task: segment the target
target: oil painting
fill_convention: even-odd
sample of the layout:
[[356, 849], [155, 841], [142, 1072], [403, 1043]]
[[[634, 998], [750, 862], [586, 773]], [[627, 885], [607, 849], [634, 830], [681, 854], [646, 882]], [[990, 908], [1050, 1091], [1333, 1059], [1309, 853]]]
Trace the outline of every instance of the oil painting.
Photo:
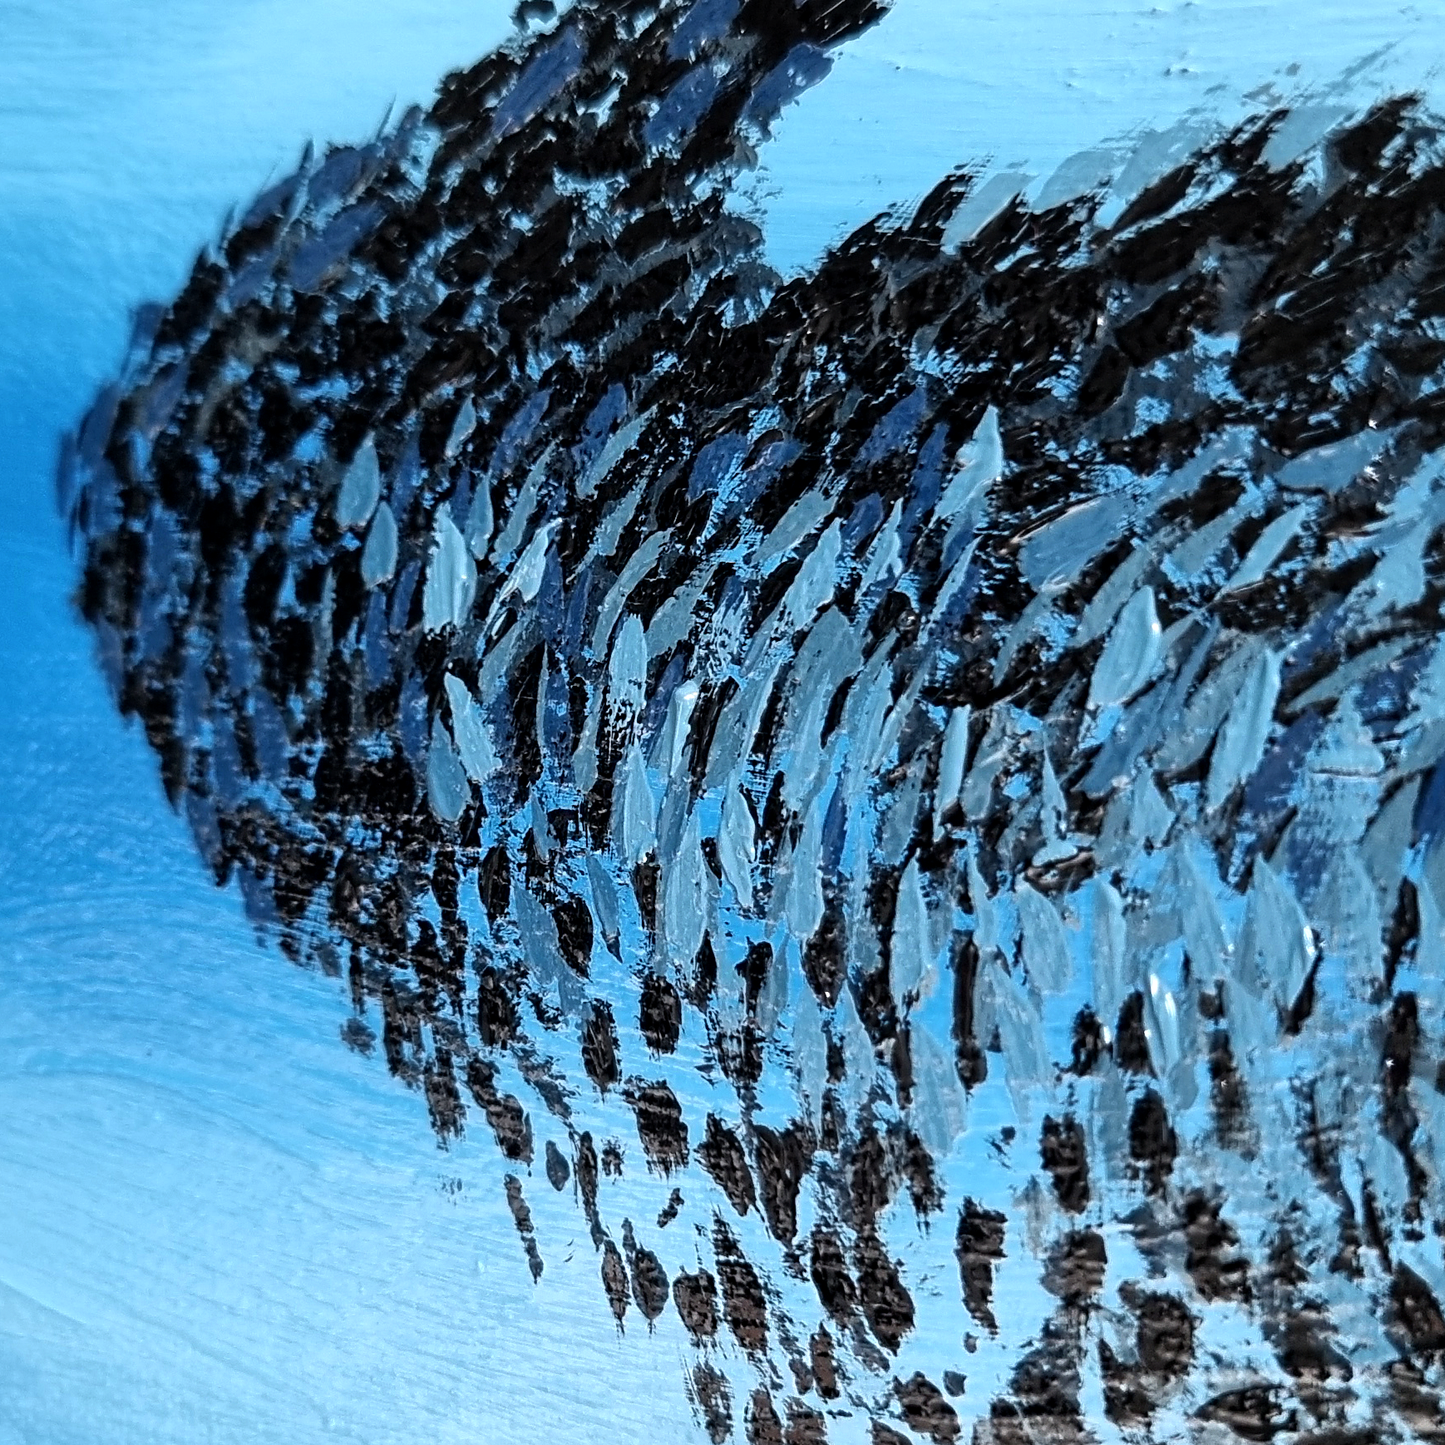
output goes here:
[[1445, 15], [1263, 0], [617, 0], [404, 0], [355, 15], [329, 0], [81, 4], [66, 13], [0, 0], [3, 178], [4, 826], [0, 834], [0, 1442], [680, 1440], [745, 1445], [1062, 1445], [1180, 1441], [1350, 1445], [1445, 1439], [1445, 128]]

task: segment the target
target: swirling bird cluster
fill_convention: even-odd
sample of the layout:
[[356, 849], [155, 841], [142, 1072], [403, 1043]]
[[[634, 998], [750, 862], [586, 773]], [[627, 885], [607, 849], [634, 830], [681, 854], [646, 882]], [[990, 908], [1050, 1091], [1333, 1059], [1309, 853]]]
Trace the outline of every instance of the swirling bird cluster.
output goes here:
[[[311, 156], [200, 258], [176, 302], [141, 314], [126, 367], [66, 448], [59, 485], [84, 572], [78, 595], [121, 710], [139, 716], [206, 861], [290, 955], [350, 980], [348, 1039], [421, 1092], [439, 1137], [490, 1136], [532, 1274], [545, 1269], [536, 1190], [575, 1197], [619, 1328], [678, 1313], [695, 1346], [687, 1387], [713, 1441], [976, 1441], [1445, 1439], [1445, 1101], [1445, 531], [1445, 136], [1414, 99], [1385, 99], [1329, 130], [1282, 109], [1221, 132], [1161, 175], [1136, 166], [1027, 198], [962, 168], [909, 211], [885, 212], [793, 280], [768, 269], [758, 228], [730, 195], [782, 111], [883, 8], [869, 0], [587, 0], [459, 74], [373, 144]], [[657, 1199], [657, 1220], [616, 1217], [625, 1140]]]

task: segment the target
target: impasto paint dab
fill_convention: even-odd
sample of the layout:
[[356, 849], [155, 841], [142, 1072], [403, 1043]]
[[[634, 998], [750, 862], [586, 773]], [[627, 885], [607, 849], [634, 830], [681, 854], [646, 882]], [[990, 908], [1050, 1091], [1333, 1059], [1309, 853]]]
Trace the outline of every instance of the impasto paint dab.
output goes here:
[[[1445, 361], [1445, 134], [1408, 96], [1319, 122], [1279, 108], [1208, 137], [1164, 173], [1026, 200], [1025, 177], [957, 170], [909, 212], [881, 214], [785, 283], [728, 197], [782, 113], [883, 10], [879, 4], [582, 5], [444, 83], [438, 101], [368, 147], [334, 150], [258, 197], [169, 307], [144, 314], [122, 380], [100, 398], [64, 459], [60, 494], [84, 561], [80, 600], [121, 709], [139, 716], [206, 861], [288, 953], [346, 975], [355, 1012], [343, 1036], [424, 1094], [439, 1141], [483, 1132], [533, 1279], [556, 1244], [534, 1225], [528, 1192], [573, 1192], [608, 1310], [630, 1332], [675, 1309], [694, 1343], [688, 1389], [713, 1441], [1214, 1439], [1411, 1440], [1444, 1432], [1441, 1129], [1445, 772], [1440, 365]], [[625, 1170], [650, 1176], [656, 1214], [621, 1216], [608, 1190]]]

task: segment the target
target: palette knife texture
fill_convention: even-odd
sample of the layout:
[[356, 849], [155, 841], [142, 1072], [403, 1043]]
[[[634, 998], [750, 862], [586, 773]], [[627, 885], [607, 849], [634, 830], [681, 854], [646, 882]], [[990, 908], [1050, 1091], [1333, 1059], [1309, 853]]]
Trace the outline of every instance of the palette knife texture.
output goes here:
[[[1390, 99], [1322, 134], [1308, 112], [1273, 111], [1216, 137], [1166, 173], [1040, 194], [960, 169], [910, 211], [882, 214], [793, 281], [768, 270], [758, 229], [728, 204], [779, 114], [883, 8], [860, 0], [579, 6], [444, 83], [436, 103], [364, 148], [333, 149], [257, 199], [171, 305], [142, 315], [122, 380], [99, 399], [62, 462], [61, 497], [84, 561], [80, 597], [121, 710], [139, 716], [207, 863], [289, 955], [347, 979], [355, 1010], [344, 1037], [424, 1094], [439, 1141], [486, 1136], [532, 1273], [546, 1267], [527, 1192], [573, 1191], [619, 1329], [677, 1310], [695, 1343], [688, 1388], [712, 1440], [783, 1441], [1386, 1440], [1442, 1438], [1445, 854], [1445, 486], [1445, 136], [1412, 99]], [[650, 1177], [656, 1213], [622, 1218], [610, 1195], [623, 1170]]]

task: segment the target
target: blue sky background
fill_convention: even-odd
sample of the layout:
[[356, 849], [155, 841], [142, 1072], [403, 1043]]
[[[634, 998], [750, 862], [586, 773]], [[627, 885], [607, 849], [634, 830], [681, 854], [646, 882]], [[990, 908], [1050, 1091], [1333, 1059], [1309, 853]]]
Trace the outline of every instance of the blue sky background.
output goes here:
[[[172, 293], [228, 208], [295, 163], [305, 138], [355, 140], [373, 133], [391, 102], [425, 101], [442, 72], [476, 57], [508, 33], [507, 6], [487, 0], [229, 0], [0, 0], [0, 883], [0, 1445], [114, 1442], [531, 1441], [544, 1418], [566, 1439], [698, 1438], [682, 1388], [683, 1338], [671, 1311], [650, 1340], [637, 1323], [619, 1341], [595, 1284], [596, 1261], [570, 1198], [531, 1189], [548, 1270], [535, 1290], [501, 1196], [490, 1142], [437, 1151], [420, 1100], [338, 1044], [344, 991], [258, 946], [233, 894], [214, 891], [164, 799], [143, 736], [117, 719], [67, 601], [74, 578], [50, 500], [55, 444], [117, 362], [133, 304]], [[977, 159], [1046, 179], [1075, 152], [1141, 142], [1191, 114], [1234, 116], [1254, 96], [1324, 94], [1369, 56], [1347, 93], [1426, 83], [1445, 54], [1445, 14], [1431, 7], [1232, 0], [1150, 4], [1145, 0], [900, 0], [890, 18], [840, 56], [832, 76], [787, 113], [740, 203], [763, 215], [775, 264], [792, 270], [885, 204], [915, 200], [952, 164]], [[573, 1262], [553, 1242], [576, 1230]]]

